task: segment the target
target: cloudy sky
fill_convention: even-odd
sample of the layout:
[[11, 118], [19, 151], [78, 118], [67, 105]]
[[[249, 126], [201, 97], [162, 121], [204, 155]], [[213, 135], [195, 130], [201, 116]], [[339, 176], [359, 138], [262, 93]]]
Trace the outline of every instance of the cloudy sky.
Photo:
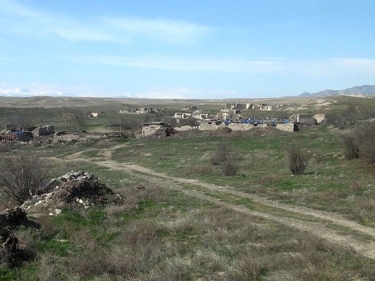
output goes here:
[[65, 94], [83, 96], [111, 96], [120, 95], [132, 97], [172, 98], [255, 98], [297, 95], [305, 91], [314, 92], [326, 89], [341, 89], [367, 84], [375, 84], [375, 1], [369, 0], [153, 0], [0, 0], [0, 95], [16, 93], [31, 95]]

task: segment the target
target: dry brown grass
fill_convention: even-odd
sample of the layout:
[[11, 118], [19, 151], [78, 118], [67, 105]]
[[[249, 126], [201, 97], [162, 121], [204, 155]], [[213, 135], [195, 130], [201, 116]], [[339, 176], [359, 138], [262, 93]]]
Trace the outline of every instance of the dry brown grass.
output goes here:
[[181, 173], [181, 176], [186, 176], [203, 175], [207, 175], [214, 174], [215, 170], [214, 172], [213, 166], [206, 163], [201, 163], [196, 165], [188, 167]]
[[[109, 233], [118, 233], [113, 241], [104, 243], [96, 241], [91, 229], [82, 229], [71, 234], [68, 239], [74, 246], [76, 250], [64, 258], [47, 252], [38, 258], [38, 280], [80, 280], [84, 279], [97, 280], [208, 280], [353, 280], [354, 276], [371, 277], [372, 271], [367, 269], [370, 264], [348, 251], [332, 245], [307, 233], [297, 231], [277, 224], [241, 214], [224, 208], [208, 207], [183, 211], [176, 200], [172, 202], [173, 206], [160, 208], [157, 215], [151, 218], [145, 217], [123, 222], [117, 217], [130, 209], [113, 209], [118, 207], [111, 207], [108, 211], [111, 217], [105, 226]], [[133, 197], [134, 201], [152, 197], [159, 202], [169, 199], [167, 195], [148, 188], [151, 194], [147, 194], [147, 188]], [[134, 193], [129, 191], [129, 195]]]
[[255, 181], [255, 183], [259, 184], [263, 186], [264, 185], [272, 185], [278, 183], [282, 178], [283, 180], [283, 176], [275, 174], [266, 174]]

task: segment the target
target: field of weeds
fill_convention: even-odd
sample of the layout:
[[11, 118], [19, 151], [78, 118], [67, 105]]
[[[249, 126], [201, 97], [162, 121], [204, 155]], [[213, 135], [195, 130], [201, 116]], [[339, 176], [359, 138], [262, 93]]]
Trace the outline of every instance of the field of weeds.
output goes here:
[[[375, 203], [374, 205], [375, 189], [373, 167], [361, 159], [345, 160], [343, 149], [337, 132], [325, 126], [316, 126], [293, 133], [284, 133], [273, 128], [255, 129], [247, 133], [204, 136], [199, 133], [160, 139], [154, 138], [146, 138], [129, 142], [127, 146], [117, 149], [113, 155], [113, 159], [120, 162], [134, 163], [168, 175], [198, 179], [210, 183], [226, 186], [249, 193], [254, 193], [293, 204], [312, 207], [316, 209], [327, 210], [341, 213], [363, 224], [374, 226]], [[231, 147], [231, 151], [238, 167], [238, 171], [235, 176], [228, 177], [223, 174], [220, 166], [212, 164], [212, 155], [221, 142], [225, 142]], [[289, 169], [287, 155], [288, 147], [298, 145], [308, 154], [308, 163], [304, 174], [299, 176], [293, 176]]]
[[349, 250], [329, 243], [308, 233], [297, 231], [283, 225], [243, 214], [199, 200], [148, 182], [142, 190], [126, 187], [116, 190], [126, 197], [124, 205], [85, 211], [64, 211], [59, 217], [41, 217], [38, 221], [43, 227], [39, 230], [20, 229], [17, 234], [23, 246], [38, 253], [37, 259], [21, 268], [11, 269], [0, 268], [0, 280], [354, 280], [373, 280], [375, 261], [365, 259]]
[[[300, 132], [288, 133], [271, 128], [256, 128], [248, 132], [233, 132], [219, 133], [192, 131], [168, 137], [91, 139], [86, 141], [65, 142], [37, 145], [2, 144], [1, 151], [3, 158], [21, 151], [39, 152], [48, 164], [50, 177], [56, 177], [72, 170], [91, 172], [123, 198], [122, 204], [103, 207], [93, 206], [76, 210], [62, 209], [61, 215], [51, 216], [47, 214], [30, 218], [40, 225], [39, 229], [20, 227], [13, 233], [19, 239], [19, 248], [34, 253], [33, 258], [20, 266], [10, 267], [1, 260], [0, 269], [0, 280], [208, 280], [375, 280], [374, 230], [375, 226], [375, 196], [374, 167], [361, 158], [347, 160], [340, 138], [341, 132], [327, 125], [301, 127]], [[293, 175], [288, 164], [288, 148], [299, 146], [307, 161], [302, 175]], [[16, 205], [1, 194], [2, 209]], [[227, 170], [234, 171], [233, 175], [226, 174]]]

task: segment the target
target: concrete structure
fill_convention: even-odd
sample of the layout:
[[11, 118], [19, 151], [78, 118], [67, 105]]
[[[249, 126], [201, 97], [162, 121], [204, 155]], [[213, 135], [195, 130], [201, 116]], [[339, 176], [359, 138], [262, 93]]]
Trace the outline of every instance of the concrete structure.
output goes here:
[[201, 110], [198, 110], [192, 113], [192, 117], [194, 117], [196, 119], [201, 120], [205, 120], [210, 119], [210, 115], [206, 113], [202, 113]]
[[222, 129], [223, 129], [227, 126], [224, 124], [217, 125], [213, 124], [210, 124], [206, 123], [208, 124], [201, 124], [198, 128], [199, 130], [204, 131], [216, 131]]
[[296, 124], [300, 124], [311, 125], [316, 124], [316, 120], [309, 114], [294, 114], [289, 118]]
[[252, 124], [247, 124], [235, 123], [231, 123], [226, 126], [233, 131], [246, 131], [256, 128], [254, 127], [257, 127]]
[[193, 114], [191, 113], [185, 113], [187, 112], [179, 113], [181, 112], [176, 112], [174, 116], [174, 118], [179, 119], [187, 119]]
[[36, 136], [43, 136], [53, 134], [55, 133], [53, 125], [48, 125], [44, 126], [38, 127], [33, 130], [33, 135]]
[[17, 131], [17, 130], [16, 126], [12, 124], [8, 124], [7, 126], [6, 124], [6, 130], [9, 131], [13, 131], [11, 132]]
[[146, 123], [142, 125], [142, 136], [148, 136], [155, 135], [156, 131], [161, 129], [169, 127], [169, 125], [165, 123], [161, 122], [154, 122], [150, 123]]
[[157, 111], [153, 108], [134, 108], [136, 109], [124, 110], [119, 110], [119, 113], [122, 114], [141, 114], [154, 113]]
[[297, 130], [296, 129], [297, 125], [291, 122], [290, 123], [284, 124], [276, 124], [276, 129], [283, 131], [289, 132], [293, 132]]
[[326, 114], [317, 114], [312, 117], [315, 119], [315, 120], [317, 124], [323, 124], [327, 123], [327, 121]]

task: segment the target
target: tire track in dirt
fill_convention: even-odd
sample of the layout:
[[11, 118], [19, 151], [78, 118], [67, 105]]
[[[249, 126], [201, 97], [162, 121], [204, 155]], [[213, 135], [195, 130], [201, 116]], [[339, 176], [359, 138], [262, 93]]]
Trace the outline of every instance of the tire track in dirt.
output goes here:
[[[264, 198], [260, 196], [234, 190], [229, 187], [222, 187], [217, 185], [201, 182], [197, 180], [173, 177], [160, 173], [138, 165], [125, 163], [120, 163], [109, 159], [111, 154], [107, 152], [102, 154], [106, 159], [101, 158], [90, 159], [82, 157], [82, 154], [76, 153], [67, 157], [68, 161], [76, 160], [82, 161], [86, 161], [115, 170], [122, 171], [133, 174], [146, 180], [158, 183], [162, 187], [168, 181], [168, 188], [182, 192], [187, 195], [202, 199], [223, 207], [245, 214], [276, 222], [303, 231], [307, 231], [316, 236], [338, 245], [351, 248], [360, 254], [368, 258], [375, 259], [375, 229], [361, 225], [353, 221], [344, 218], [337, 214], [324, 211], [320, 211], [298, 206], [291, 206]], [[208, 191], [234, 195], [240, 198], [248, 198], [261, 205], [290, 212], [299, 215], [314, 217], [349, 229], [359, 234], [363, 234], [371, 237], [371, 241], [364, 241], [356, 239], [350, 234], [343, 234], [325, 226], [323, 222], [313, 222], [291, 217], [283, 216], [282, 212], [277, 215], [264, 212], [255, 211], [243, 206], [228, 203], [197, 190], [191, 189], [186, 189], [185, 185], [196, 186], [201, 187]]]

